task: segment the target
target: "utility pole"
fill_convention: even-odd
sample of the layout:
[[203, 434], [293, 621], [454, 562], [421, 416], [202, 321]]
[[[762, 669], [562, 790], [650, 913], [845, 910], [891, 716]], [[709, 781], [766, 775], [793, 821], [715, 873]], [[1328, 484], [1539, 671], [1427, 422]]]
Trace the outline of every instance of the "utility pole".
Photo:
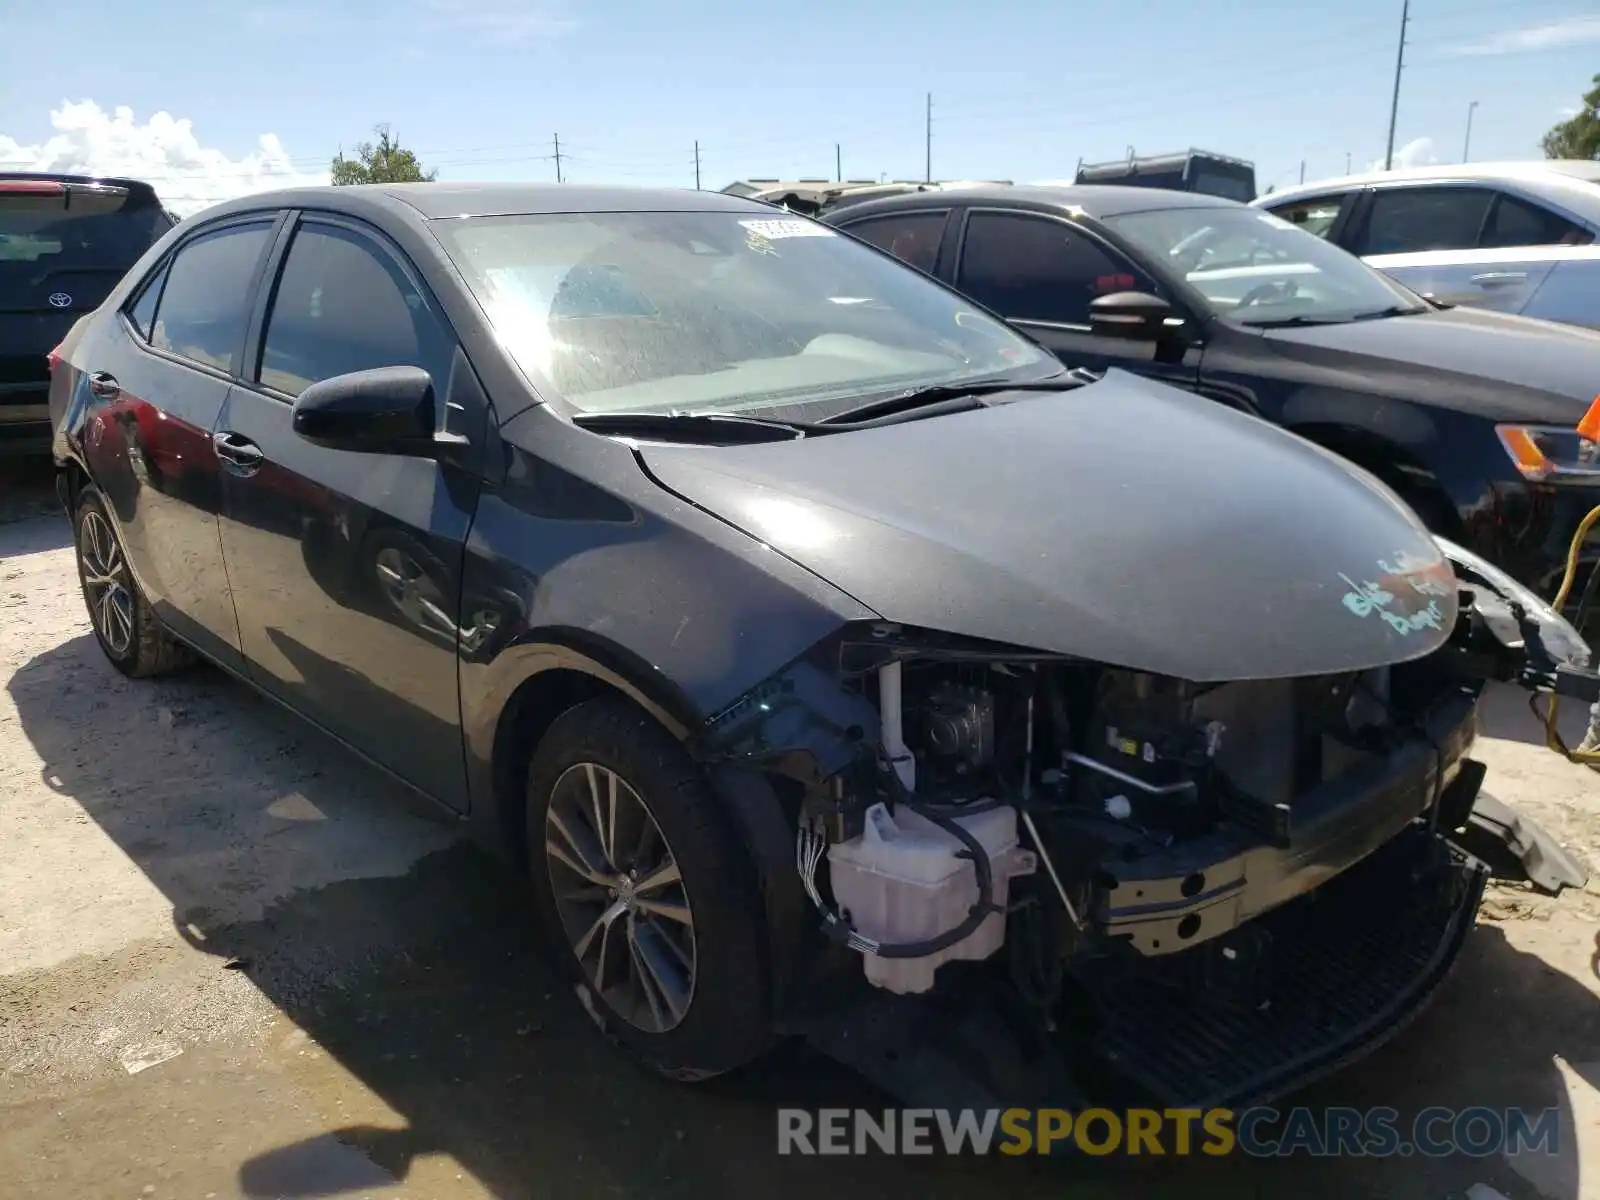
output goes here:
[[1346, 158], [1346, 170], [1345, 174], [1347, 175], [1351, 174], [1352, 166], [1352, 153], [1347, 151]]
[[1394, 145], [1399, 97], [1404, 59], [1404, 54], [1409, 16], [1409, 0], [1403, 0], [1402, 20], [1397, 53], [1385, 163], [1385, 172], [1392, 169]]
[[836, 143], [836, 182], [842, 182], [842, 151], [840, 143]]
[[927, 94], [926, 105], [925, 134], [925, 183], [932, 183], [931, 162], [932, 116], [932, 99], [931, 92]]
[[554, 158], [556, 175], [556, 179], [558, 183], [564, 182], [562, 167], [562, 156], [559, 138], [559, 134], [554, 134]]
[[701, 190], [701, 164], [700, 147], [697, 139], [694, 144], [695, 185], [696, 191]]
[[1464, 164], [1469, 161], [1473, 114], [1479, 102], [1474, 100], [1469, 103], [1467, 114], [1466, 127], [1462, 160]]
[[1303, 184], [1305, 180], [1305, 160], [1301, 160], [1299, 172], [1299, 183]]

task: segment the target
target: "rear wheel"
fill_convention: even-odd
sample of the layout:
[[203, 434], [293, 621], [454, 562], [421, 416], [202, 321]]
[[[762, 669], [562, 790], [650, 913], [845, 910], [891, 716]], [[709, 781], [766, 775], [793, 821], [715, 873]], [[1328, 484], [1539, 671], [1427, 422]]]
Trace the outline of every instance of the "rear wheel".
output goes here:
[[105, 655], [119, 671], [131, 677], [146, 677], [176, 670], [192, 663], [192, 653], [167, 632], [138, 588], [100, 492], [90, 484], [79, 491], [74, 519], [76, 556], [82, 589], [94, 633]]
[[761, 938], [762, 907], [748, 859], [703, 775], [677, 742], [646, 714], [617, 697], [586, 702], [556, 719], [542, 740], [530, 768], [527, 813], [528, 856], [536, 904], [588, 1011], [606, 1034], [643, 1063], [672, 1078], [692, 1081], [730, 1070], [757, 1056], [771, 1042]]

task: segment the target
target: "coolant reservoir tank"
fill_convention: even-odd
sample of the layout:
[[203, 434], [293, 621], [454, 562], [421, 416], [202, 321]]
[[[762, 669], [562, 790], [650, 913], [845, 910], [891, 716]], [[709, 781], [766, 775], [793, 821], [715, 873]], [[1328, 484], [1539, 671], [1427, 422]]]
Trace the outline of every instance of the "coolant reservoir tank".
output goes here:
[[[960, 839], [902, 805], [893, 815], [879, 802], [866, 812], [863, 835], [829, 848], [830, 881], [835, 900], [858, 932], [880, 943], [909, 943], [929, 940], [958, 926], [979, 898], [974, 863], [958, 854], [966, 849]], [[1004, 912], [990, 914], [977, 930], [953, 945], [928, 957], [888, 958], [864, 954], [866, 977], [875, 985], [900, 994], [930, 990], [938, 966], [953, 959], [984, 960], [1004, 945]], [[1031, 873], [1036, 865], [1033, 853], [1019, 848], [1015, 808], [1001, 806], [954, 819], [982, 846], [990, 859], [994, 903], [1004, 910], [1012, 877]]]

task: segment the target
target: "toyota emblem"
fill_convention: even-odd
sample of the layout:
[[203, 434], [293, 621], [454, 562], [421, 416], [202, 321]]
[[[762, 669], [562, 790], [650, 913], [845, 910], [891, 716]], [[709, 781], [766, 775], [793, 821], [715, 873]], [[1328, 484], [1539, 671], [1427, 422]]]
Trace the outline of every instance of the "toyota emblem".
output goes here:
[[60, 309], [69, 308], [72, 304], [72, 296], [63, 292], [57, 292], [48, 295], [48, 303], [53, 307]]

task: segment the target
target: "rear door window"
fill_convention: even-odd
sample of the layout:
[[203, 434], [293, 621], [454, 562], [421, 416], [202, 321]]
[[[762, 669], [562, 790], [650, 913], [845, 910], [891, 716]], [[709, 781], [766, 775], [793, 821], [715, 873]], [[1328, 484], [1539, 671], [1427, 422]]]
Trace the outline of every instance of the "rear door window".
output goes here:
[[252, 284], [262, 256], [268, 246], [273, 227], [270, 221], [232, 226], [185, 242], [172, 261], [155, 312], [150, 341], [155, 348], [220, 370], [231, 370], [235, 354], [241, 349], [253, 297]]
[[153, 327], [156, 308], [166, 271], [164, 265], [144, 283], [134, 303], [127, 308], [127, 317], [143, 341], [149, 341]]
[[947, 219], [946, 211], [898, 214], [864, 219], [844, 226], [850, 233], [894, 255], [910, 265], [928, 274], [934, 273]]
[[1369, 256], [1475, 248], [1495, 193], [1489, 189], [1472, 187], [1426, 187], [1416, 188], [1382, 188], [1373, 193], [1364, 229], [1352, 249], [1360, 255]]

